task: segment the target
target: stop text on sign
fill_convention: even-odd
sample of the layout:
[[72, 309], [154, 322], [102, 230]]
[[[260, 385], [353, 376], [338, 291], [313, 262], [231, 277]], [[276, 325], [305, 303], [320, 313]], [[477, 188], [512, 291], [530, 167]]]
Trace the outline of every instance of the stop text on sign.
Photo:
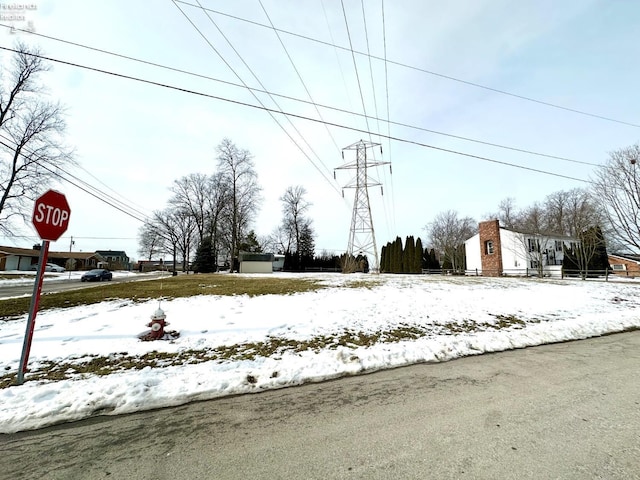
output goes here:
[[69, 218], [69, 211], [60, 209], [60, 208], [40, 203], [36, 207], [36, 208], [33, 220], [39, 222], [55, 226], [62, 226]]
[[32, 222], [41, 239], [49, 241], [57, 241], [60, 237], [67, 229], [70, 217], [70, 209], [65, 196], [61, 193], [50, 189], [36, 200], [32, 218]]

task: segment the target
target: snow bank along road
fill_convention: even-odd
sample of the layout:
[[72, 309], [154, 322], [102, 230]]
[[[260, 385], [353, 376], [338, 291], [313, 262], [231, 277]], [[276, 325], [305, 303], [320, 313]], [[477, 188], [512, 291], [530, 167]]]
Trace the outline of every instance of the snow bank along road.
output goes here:
[[[12, 433], [100, 415], [117, 415], [226, 396], [275, 389], [423, 362], [442, 362], [465, 356], [590, 337], [640, 328], [640, 284], [569, 280], [388, 275], [344, 275], [340, 274], [293, 276], [296, 280], [306, 278], [323, 283], [321, 289], [286, 295], [215, 295], [224, 274], [195, 278], [204, 293], [195, 297], [162, 299], [162, 307], [179, 337], [169, 341], [143, 342], [138, 339], [158, 305], [157, 298], [138, 302], [127, 299], [114, 299], [95, 304], [39, 312], [25, 385], [17, 386], [12, 382], [18, 369], [27, 316], [0, 322], [0, 433]], [[252, 283], [262, 279], [252, 276]]]
[[640, 478], [640, 383], [636, 378], [640, 365], [640, 331], [460, 359], [445, 363], [417, 365], [300, 387], [225, 398], [125, 416], [96, 418], [36, 431], [0, 436], [0, 479], [87, 479], [176, 480], [200, 478], [231, 479], [403, 479], [426, 478], [451, 479], [587, 479], [628, 480]]

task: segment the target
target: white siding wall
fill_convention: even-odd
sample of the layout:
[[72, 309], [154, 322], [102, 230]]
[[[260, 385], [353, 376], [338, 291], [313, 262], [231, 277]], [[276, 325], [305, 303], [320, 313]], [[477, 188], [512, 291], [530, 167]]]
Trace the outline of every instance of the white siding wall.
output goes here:
[[467, 270], [478, 270], [478, 273], [481, 273], [482, 269], [481, 260], [481, 252], [480, 247], [479, 234], [476, 234], [465, 242], [465, 251], [467, 266]]
[[522, 240], [521, 235], [512, 231], [500, 228], [501, 237], [503, 270], [505, 271], [505, 274], [509, 274], [509, 271], [524, 269], [528, 267], [527, 258], [527, 253], [525, 245]]
[[273, 273], [273, 264], [271, 261], [267, 262], [263, 261], [240, 261], [240, 273]]

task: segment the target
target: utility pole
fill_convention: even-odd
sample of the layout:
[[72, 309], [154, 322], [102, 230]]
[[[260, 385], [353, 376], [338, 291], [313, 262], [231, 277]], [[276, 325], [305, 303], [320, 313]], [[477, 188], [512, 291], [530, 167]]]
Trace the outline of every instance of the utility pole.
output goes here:
[[344, 159], [344, 150], [356, 150], [356, 160], [348, 163], [334, 169], [334, 179], [336, 170], [342, 170], [351, 169], [356, 170], [356, 175], [344, 188], [354, 188], [355, 192], [347, 255], [343, 271], [352, 272], [357, 269], [356, 260], [357, 255], [368, 255], [374, 258], [373, 269], [370, 265], [370, 272], [379, 273], [379, 260], [369, 198], [368, 187], [373, 186], [380, 186], [383, 194], [382, 184], [370, 176], [368, 168], [390, 164], [390, 162], [368, 160], [366, 150], [381, 145], [361, 140], [344, 148], [342, 154]]
[[[75, 267], [75, 259], [69, 258], [69, 261], [68, 261], [66, 266], [68, 270], [68, 278], [70, 281], [71, 277], [71, 266]], [[70, 243], [69, 250], [70, 254], [72, 252], [72, 248], [75, 243], [73, 239], [73, 236], [70, 237]]]

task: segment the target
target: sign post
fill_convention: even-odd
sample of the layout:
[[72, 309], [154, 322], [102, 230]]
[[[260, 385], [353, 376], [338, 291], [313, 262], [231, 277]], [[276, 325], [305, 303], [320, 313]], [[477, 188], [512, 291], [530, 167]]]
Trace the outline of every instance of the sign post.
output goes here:
[[37, 274], [31, 301], [23, 346], [17, 378], [17, 385], [23, 385], [35, 326], [35, 320], [38, 310], [42, 287], [43, 278], [45, 273], [50, 241], [56, 241], [67, 230], [70, 214], [70, 209], [65, 196], [61, 193], [50, 189], [36, 200], [32, 220], [34, 227], [43, 241], [40, 252]]

